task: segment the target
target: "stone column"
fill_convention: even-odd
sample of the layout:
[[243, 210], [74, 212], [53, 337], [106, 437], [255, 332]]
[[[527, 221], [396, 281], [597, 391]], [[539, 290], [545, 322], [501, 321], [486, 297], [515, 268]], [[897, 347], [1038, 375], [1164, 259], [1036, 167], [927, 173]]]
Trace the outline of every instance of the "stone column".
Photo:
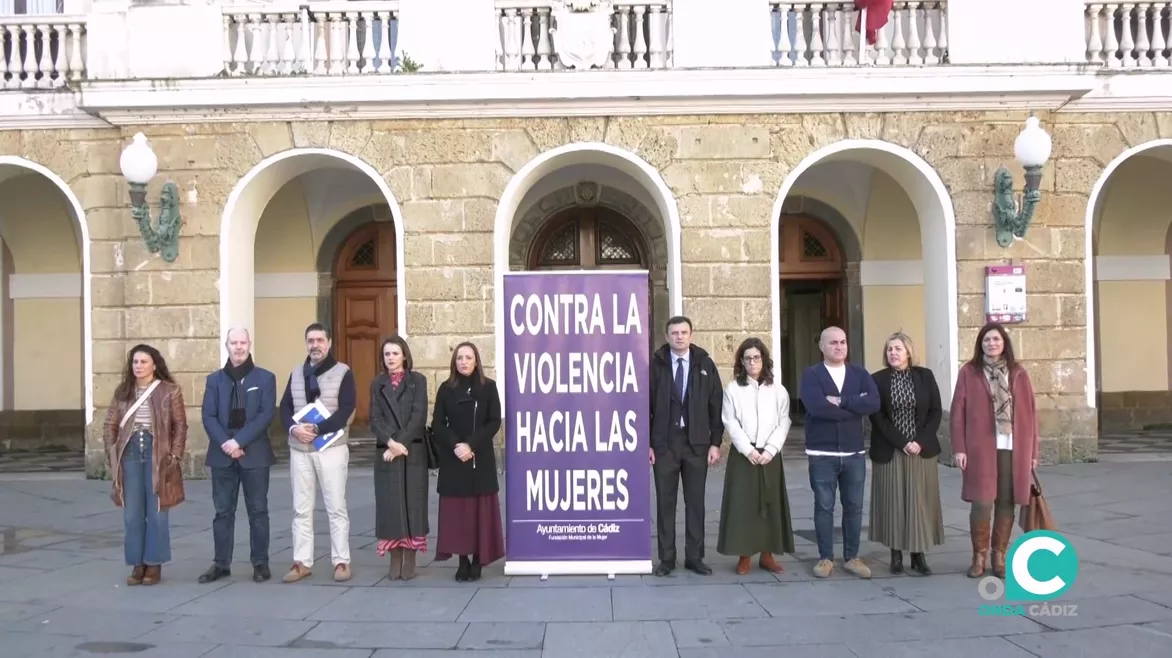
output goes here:
[[856, 363], [865, 365], [865, 343], [863, 297], [861, 282], [859, 262], [846, 262], [845, 267], [845, 297], [847, 321], [847, 330], [851, 345], [850, 351], [852, 355], [851, 360]]

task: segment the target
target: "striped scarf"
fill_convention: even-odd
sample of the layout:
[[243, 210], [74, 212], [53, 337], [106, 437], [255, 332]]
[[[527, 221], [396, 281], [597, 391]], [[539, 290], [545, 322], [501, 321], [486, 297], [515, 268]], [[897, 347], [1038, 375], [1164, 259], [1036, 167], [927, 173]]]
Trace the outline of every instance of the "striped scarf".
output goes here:
[[1004, 360], [990, 361], [986, 358], [984, 369], [985, 376], [993, 402], [997, 434], [1011, 436], [1013, 432], [1013, 401], [1009, 381], [1008, 365]]

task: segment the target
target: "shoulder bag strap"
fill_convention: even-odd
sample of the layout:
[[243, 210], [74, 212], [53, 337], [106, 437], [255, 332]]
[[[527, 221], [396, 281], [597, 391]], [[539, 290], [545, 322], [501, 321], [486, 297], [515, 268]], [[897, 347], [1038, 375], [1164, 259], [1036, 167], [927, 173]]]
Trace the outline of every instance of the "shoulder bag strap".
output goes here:
[[140, 406], [148, 399], [151, 394], [160, 383], [160, 380], [155, 380], [147, 389], [129, 408], [126, 412], [121, 421], [119, 427], [122, 428], [135, 413]]

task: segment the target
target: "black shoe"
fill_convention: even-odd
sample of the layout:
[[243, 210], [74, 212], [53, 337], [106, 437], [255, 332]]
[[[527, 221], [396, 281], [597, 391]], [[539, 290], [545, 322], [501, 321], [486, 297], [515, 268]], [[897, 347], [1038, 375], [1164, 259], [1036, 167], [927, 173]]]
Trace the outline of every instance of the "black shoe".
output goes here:
[[202, 584], [207, 584], [231, 575], [231, 573], [229, 569], [218, 566], [220, 565], [212, 564], [214, 565], [198, 577], [198, 582]]
[[670, 576], [676, 566], [673, 563], [662, 561], [655, 567], [654, 574], [657, 577], [663, 577]]
[[480, 564], [478, 556], [473, 556], [470, 566], [468, 579], [471, 581], [477, 581], [481, 578], [482, 572], [482, 565]]
[[456, 572], [455, 580], [459, 582], [467, 582], [470, 578], [470, 572], [471, 566], [467, 557], [463, 556], [459, 556], [459, 566]]
[[932, 569], [928, 566], [924, 553], [911, 553], [911, 568], [915, 571], [926, 576], [932, 574]]
[[255, 566], [253, 572], [253, 578], [254, 582], [260, 583], [271, 579], [271, 572], [268, 564], [264, 565]]
[[[890, 568], [890, 572], [893, 574], [898, 574], [903, 572], [903, 560], [902, 551], [891, 549]], [[915, 554], [913, 554], [913, 565], [915, 558]]]
[[699, 575], [707, 576], [712, 574], [712, 569], [703, 563], [699, 558], [695, 560], [690, 560], [685, 562], [685, 568]]

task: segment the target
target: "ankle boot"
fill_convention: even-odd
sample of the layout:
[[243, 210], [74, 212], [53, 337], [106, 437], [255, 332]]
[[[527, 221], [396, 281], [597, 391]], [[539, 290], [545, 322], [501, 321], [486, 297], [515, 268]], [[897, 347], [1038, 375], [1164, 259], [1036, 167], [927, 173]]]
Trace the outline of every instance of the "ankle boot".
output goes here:
[[455, 577], [456, 581], [461, 582], [465, 582], [469, 580], [470, 568], [470, 563], [467, 556], [461, 555], [459, 558], [459, 565]]
[[480, 563], [478, 555], [474, 555], [470, 565], [469, 580], [476, 581], [480, 579], [482, 574], [482, 566]]
[[784, 569], [776, 560], [772, 553], [766, 552], [761, 554], [759, 562], [761, 568], [772, 573], [783, 573]]
[[973, 553], [971, 566], [967, 573], [969, 578], [979, 578], [984, 575], [986, 567], [986, 559], [988, 554], [990, 542], [990, 521], [984, 520], [977, 522], [970, 521], [970, 535]]
[[400, 578], [403, 580], [410, 580], [414, 578], [416, 574], [416, 551], [408, 549], [402, 549], [402, 569]]
[[399, 548], [395, 548], [390, 550], [390, 561], [389, 578], [392, 580], [397, 580], [401, 578], [403, 566], [403, 549]]
[[130, 574], [127, 579], [127, 585], [130, 586], [142, 585], [147, 565], [140, 564], [134, 566]]
[[903, 555], [901, 550], [891, 549], [890, 567], [890, 572], [893, 574], [898, 574], [903, 572]]
[[735, 573], [739, 575], [744, 575], [748, 574], [751, 568], [751, 556], [741, 555], [739, 558], [735, 568]]
[[932, 572], [926, 561], [925, 553], [911, 553], [911, 569], [923, 575], [931, 575]]
[[146, 565], [142, 581], [142, 585], [150, 586], [158, 584], [161, 580], [161, 565]]
[[998, 578], [1005, 579], [1007, 550], [1012, 531], [1014, 516], [1010, 514], [1005, 516], [996, 517], [993, 525], [991, 546], [993, 575]]

